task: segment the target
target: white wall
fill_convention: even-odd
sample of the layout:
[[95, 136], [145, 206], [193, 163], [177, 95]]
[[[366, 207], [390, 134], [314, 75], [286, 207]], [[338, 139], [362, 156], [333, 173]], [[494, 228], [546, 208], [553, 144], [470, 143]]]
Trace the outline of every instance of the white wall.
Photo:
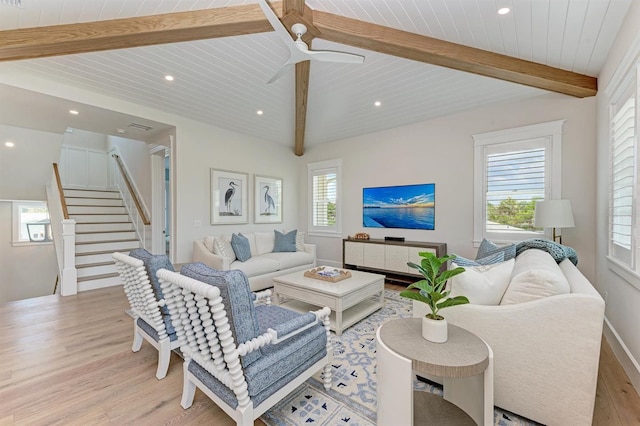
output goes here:
[[597, 97], [597, 126], [598, 130], [597, 145], [598, 162], [597, 167], [597, 193], [598, 197], [597, 214], [597, 276], [596, 285], [601, 294], [607, 293], [606, 318], [606, 326], [605, 335], [632, 382], [636, 390], [640, 392], [640, 306], [640, 278], [633, 279], [635, 286], [609, 269], [607, 260], [608, 234], [609, 165], [609, 110], [610, 98], [609, 94], [611, 79], [619, 68], [626, 55], [636, 56], [640, 55], [640, 2], [632, 2], [624, 22], [609, 54], [607, 61], [598, 81], [599, 89]]
[[[473, 134], [556, 120], [565, 119], [562, 150], [562, 197], [572, 200], [576, 224], [576, 228], [563, 230], [563, 243], [576, 248], [580, 260], [578, 266], [589, 279], [594, 279], [595, 241], [595, 193], [593, 189], [595, 185], [595, 98], [578, 99], [562, 95], [550, 94], [522, 102], [502, 104], [470, 111], [438, 119], [343, 140], [308, 148], [299, 171], [301, 176], [306, 176], [306, 163], [335, 158], [343, 158], [343, 233], [345, 237], [358, 232], [368, 232], [373, 239], [388, 236], [403, 236], [406, 240], [440, 242], [447, 243], [449, 252], [474, 258], [476, 250], [473, 246]], [[435, 231], [362, 228], [362, 187], [368, 187], [420, 183], [436, 183], [436, 206]], [[309, 237], [308, 240], [317, 243], [319, 261], [341, 262], [341, 239]], [[300, 223], [306, 223], [307, 207], [302, 201], [299, 219]], [[307, 200], [307, 188], [302, 185], [300, 200]]]
[[[230, 234], [234, 232], [270, 231], [274, 229], [289, 231], [298, 227], [298, 200], [300, 181], [305, 185], [305, 181], [298, 176], [297, 165], [300, 161], [291, 148], [267, 142], [197, 122], [192, 122], [187, 125], [177, 125], [177, 136], [176, 171], [178, 178], [177, 184], [178, 244], [179, 262], [189, 262], [193, 240], [208, 235]], [[238, 225], [210, 225], [210, 204], [211, 200], [210, 175], [210, 168], [249, 174], [248, 186], [250, 211], [248, 224]], [[253, 187], [255, 174], [263, 176], [279, 177], [283, 179], [283, 223], [275, 224], [253, 224]], [[194, 221], [200, 221], [203, 226], [198, 228], [194, 225]]]
[[73, 129], [72, 133], [65, 132], [63, 136], [63, 144], [73, 146], [80, 146], [89, 149], [107, 151], [107, 136], [103, 134], [77, 129]]
[[12, 301], [52, 294], [57, 274], [57, 268], [54, 244], [25, 245], [12, 247], [12, 201], [0, 201], [0, 270], [2, 274], [0, 289], [0, 304]]
[[149, 146], [145, 142], [112, 136], [107, 136], [107, 151], [114, 147], [118, 150], [132, 180], [138, 195], [141, 197], [148, 213], [150, 213], [151, 199], [151, 164]]
[[[52, 164], [59, 161], [61, 144], [63, 139], [62, 135], [53, 133], [0, 124], [0, 199], [11, 200], [46, 200], [45, 185], [50, 182], [53, 171]], [[12, 142], [16, 145], [10, 149], [4, 145], [7, 140]]]

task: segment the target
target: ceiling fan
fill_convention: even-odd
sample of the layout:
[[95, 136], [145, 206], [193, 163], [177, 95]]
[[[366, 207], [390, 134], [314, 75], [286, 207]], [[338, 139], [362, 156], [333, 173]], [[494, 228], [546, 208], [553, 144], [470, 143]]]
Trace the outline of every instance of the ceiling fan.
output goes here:
[[267, 0], [257, 0], [266, 17], [277, 34], [285, 43], [290, 51], [290, 57], [276, 73], [267, 83], [272, 83], [280, 78], [288, 68], [297, 63], [308, 60], [315, 60], [327, 62], [348, 63], [360, 64], [364, 62], [364, 56], [350, 53], [324, 50], [309, 50], [308, 45], [302, 40], [302, 36], [307, 32], [307, 27], [301, 23], [297, 23], [292, 26], [292, 31], [298, 39], [294, 41], [287, 30], [267, 3]]

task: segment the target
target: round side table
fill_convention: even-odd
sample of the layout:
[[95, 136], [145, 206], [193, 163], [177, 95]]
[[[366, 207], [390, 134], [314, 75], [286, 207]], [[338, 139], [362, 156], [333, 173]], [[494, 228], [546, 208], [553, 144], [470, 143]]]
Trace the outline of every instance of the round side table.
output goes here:
[[[444, 343], [435, 343], [425, 340], [421, 334], [421, 318], [394, 319], [385, 323], [377, 330], [377, 378], [378, 382], [377, 409], [377, 425], [455, 425], [476, 424], [488, 426], [493, 424], [494, 409], [493, 404], [493, 354], [490, 347], [482, 340], [470, 332], [449, 323], [448, 340]], [[416, 374], [443, 377], [444, 399], [428, 392], [413, 392], [413, 380]]]

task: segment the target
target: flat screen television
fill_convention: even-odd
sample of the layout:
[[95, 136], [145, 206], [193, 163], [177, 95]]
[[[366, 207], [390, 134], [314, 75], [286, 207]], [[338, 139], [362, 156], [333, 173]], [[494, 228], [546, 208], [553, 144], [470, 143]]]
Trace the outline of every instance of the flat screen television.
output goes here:
[[415, 229], [434, 230], [435, 208], [435, 183], [422, 184], [395, 186], [363, 188], [363, 226], [374, 228], [392, 228]]

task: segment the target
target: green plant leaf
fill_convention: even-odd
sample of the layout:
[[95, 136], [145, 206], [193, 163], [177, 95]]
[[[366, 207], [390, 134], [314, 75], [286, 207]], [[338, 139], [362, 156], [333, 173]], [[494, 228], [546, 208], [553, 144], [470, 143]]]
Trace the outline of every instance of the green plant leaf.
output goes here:
[[400, 296], [406, 298], [419, 301], [428, 305], [431, 305], [431, 300], [428, 298], [424, 296], [419, 293], [408, 290], [405, 290], [400, 293]]
[[437, 305], [437, 309], [442, 309], [448, 307], [465, 304], [468, 304], [469, 302], [468, 298], [464, 296], [455, 296], [457, 297], [447, 299]]

